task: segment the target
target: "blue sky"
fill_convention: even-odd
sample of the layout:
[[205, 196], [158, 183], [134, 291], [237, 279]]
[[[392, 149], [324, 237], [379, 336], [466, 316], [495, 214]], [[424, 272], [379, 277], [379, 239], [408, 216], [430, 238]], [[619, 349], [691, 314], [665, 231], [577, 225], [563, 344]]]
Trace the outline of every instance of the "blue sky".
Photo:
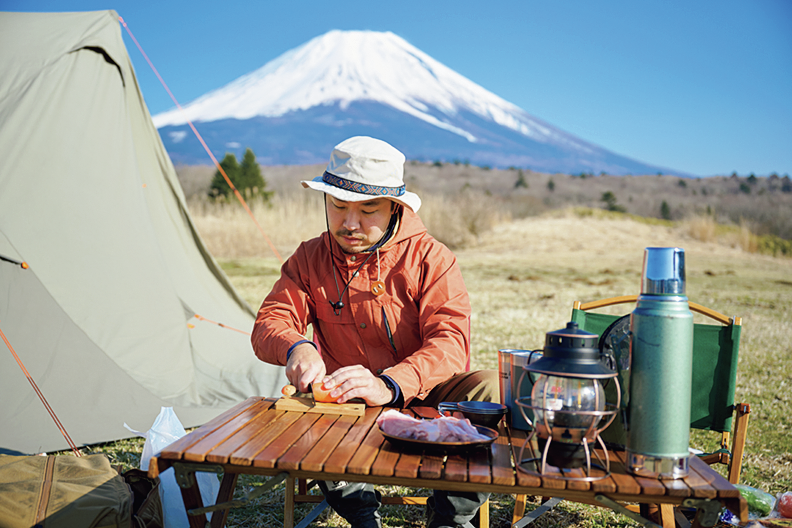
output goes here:
[[[442, 63], [535, 116], [595, 144], [640, 161], [698, 175], [792, 173], [792, 3], [788, 0], [656, 0], [482, 1], [450, 0], [385, 2], [292, 0], [211, 2], [204, 0], [0, 0], [0, 9], [18, 11], [73, 11], [115, 9], [128, 25], [182, 105], [257, 68], [286, 51], [332, 29], [364, 29], [394, 32]], [[123, 35], [152, 115], [174, 106], [128, 36]]]

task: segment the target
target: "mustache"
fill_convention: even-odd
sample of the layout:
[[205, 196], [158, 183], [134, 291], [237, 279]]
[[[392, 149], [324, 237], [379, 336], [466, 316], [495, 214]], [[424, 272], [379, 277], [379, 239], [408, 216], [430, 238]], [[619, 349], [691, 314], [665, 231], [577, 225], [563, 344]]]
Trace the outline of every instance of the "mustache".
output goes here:
[[366, 236], [358, 234], [357, 234], [343, 228], [335, 232], [336, 237], [337, 236], [344, 237], [351, 237], [356, 239], [357, 240], [364, 240]]

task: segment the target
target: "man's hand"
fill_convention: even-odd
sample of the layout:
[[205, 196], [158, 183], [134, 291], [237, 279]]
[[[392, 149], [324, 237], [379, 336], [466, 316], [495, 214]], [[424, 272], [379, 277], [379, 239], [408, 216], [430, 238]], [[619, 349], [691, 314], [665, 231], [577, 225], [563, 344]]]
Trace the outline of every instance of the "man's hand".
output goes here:
[[308, 343], [302, 343], [293, 349], [286, 366], [285, 373], [288, 380], [302, 393], [308, 393], [313, 382], [321, 381], [326, 375], [326, 368], [324, 363], [316, 348]]
[[344, 403], [354, 398], [364, 399], [368, 406], [381, 406], [390, 403], [394, 396], [393, 392], [386, 386], [383, 380], [375, 376], [367, 369], [359, 364], [354, 366], [342, 367], [332, 374], [323, 378], [324, 388], [331, 390], [330, 396], [337, 399], [338, 403]]

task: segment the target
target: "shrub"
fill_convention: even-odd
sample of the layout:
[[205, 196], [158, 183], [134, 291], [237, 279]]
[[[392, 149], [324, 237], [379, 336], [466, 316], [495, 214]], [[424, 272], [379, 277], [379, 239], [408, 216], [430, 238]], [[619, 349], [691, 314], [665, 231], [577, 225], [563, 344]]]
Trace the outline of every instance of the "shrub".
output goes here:
[[529, 186], [527, 181], [525, 178], [523, 171], [520, 169], [518, 173], [517, 181], [515, 183], [514, 187], [517, 188], [528, 188]]
[[613, 192], [607, 191], [602, 194], [601, 201], [605, 202], [607, 210], [615, 212], [626, 212], [626, 209], [624, 207], [617, 204], [617, 199]]
[[668, 204], [664, 199], [661, 205], [660, 212], [660, 214], [661, 218], [665, 220], [671, 220], [671, 213], [670, 208]]

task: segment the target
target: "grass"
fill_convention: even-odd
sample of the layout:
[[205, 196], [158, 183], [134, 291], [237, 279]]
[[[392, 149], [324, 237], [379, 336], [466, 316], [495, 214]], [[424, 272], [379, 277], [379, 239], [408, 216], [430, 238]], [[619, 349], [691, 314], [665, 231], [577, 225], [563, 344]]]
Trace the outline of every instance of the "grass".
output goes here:
[[[746, 251], [735, 232], [717, 226], [655, 220], [595, 210], [567, 210], [516, 220], [503, 213], [488, 217], [483, 213], [494, 204], [483, 197], [475, 211], [475, 199], [455, 208], [454, 201], [428, 199], [422, 213], [436, 238], [460, 241], [456, 251], [473, 305], [473, 368], [496, 368], [498, 348], [542, 348], [546, 332], [564, 327], [571, 313], [572, 303], [638, 292], [644, 246], [679, 246], [686, 249], [689, 299], [722, 312], [744, 318], [737, 385], [737, 400], [750, 403], [752, 410], [741, 482], [774, 494], [792, 489], [792, 437], [790, 433], [792, 365], [792, 260]], [[244, 224], [233, 210], [194, 205], [193, 214], [200, 233], [241, 296], [256, 309], [278, 276], [280, 265], [254, 228], [235, 233]], [[284, 255], [288, 255], [302, 238], [315, 235], [324, 228], [324, 219], [315, 213], [319, 202], [276, 203], [270, 208], [253, 209]], [[533, 526], [570, 526], [590, 528], [598, 526], [638, 526], [627, 518], [604, 509], [565, 502]], [[269, 527], [282, 522], [283, 484], [246, 507], [231, 511], [229, 527]], [[143, 439], [132, 439], [90, 448], [94, 452], [106, 452], [113, 463], [137, 468]], [[382, 509], [386, 527], [423, 527], [423, 507], [388, 506]], [[494, 495], [491, 502], [491, 527], [508, 527], [514, 502], [510, 495]], [[465, 209], [472, 211], [466, 234], [459, 234], [458, 226], [447, 225]], [[342, 520], [330, 511], [319, 518], [313, 525], [325, 527], [345, 526]], [[262, 478], [241, 477], [236, 496], [261, 485]], [[705, 449], [712, 449], [713, 441], [696, 432], [692, 440]], [[415, 494], [415, 490], [382, 487], [383, 493]], [[311, 507], [299, 506], [298, 519]], [[527, 509], [539, 506], [537, 498]]]

